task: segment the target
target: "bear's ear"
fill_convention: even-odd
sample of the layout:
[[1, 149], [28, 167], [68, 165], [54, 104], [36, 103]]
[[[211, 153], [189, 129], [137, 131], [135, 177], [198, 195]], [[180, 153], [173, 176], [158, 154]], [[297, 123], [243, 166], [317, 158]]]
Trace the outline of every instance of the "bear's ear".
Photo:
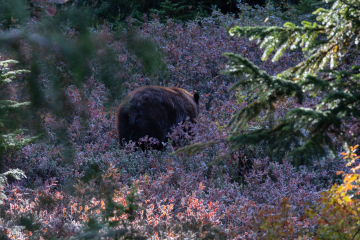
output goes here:
[[199, 105], [199, 94], [197, 93], [194, 94], [194, 99], [197, 105], [198, 103]]

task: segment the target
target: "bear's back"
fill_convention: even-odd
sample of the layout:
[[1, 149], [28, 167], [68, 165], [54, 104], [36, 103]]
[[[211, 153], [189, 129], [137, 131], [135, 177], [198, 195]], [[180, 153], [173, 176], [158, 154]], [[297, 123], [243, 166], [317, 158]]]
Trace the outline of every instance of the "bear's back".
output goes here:
[[119, 107], [118, 112], [118, 128], [119, 140], [123, 139], [137, 141], [146, 135], [159, 139], [162, 142], [166, 141], [167, 135], [172, 126], [185, 121], [187, 117], [194, 119], [199, 113], [198, 103], [195, 101], [193, 96], [185, 90], [173, 87], [172, 88], [168, 88], [157, 86], [144, 86], [130, 93], [124, 100]]

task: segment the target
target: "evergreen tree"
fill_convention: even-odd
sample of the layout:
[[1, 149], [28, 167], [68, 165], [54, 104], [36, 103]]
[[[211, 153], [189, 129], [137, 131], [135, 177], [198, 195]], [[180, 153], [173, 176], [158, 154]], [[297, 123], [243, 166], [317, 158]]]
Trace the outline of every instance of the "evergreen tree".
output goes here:
[[[231, 118], [230, 125], [233, 134], [226, 140], [235, 149], [248, 144], [266, 144], [273, 153], [279, 159], [286, 155], [293, 156], [297, 166], [303, 164], [310, 163], [312, 158], [323, 156], [330, 150], [335, 153], [334, 140], [340, 140], [345, 143], [350, 140], [347, 125], [343, 124], [345, 120], [359, 121], [360, 115], [360, 66], [347, 67], [353, 63], [358, 55], [360, 21], [360, 2], [356, 0], [336, 0], [330, 9], [319, 9], [313, 13], [317, 15], [318, 23], [302, 22], [302, 26], [296, 26], [292, 23], [287, 23], [282, 27], [234, 27], [229, 31], [231, 35], [237, 37], [246, 36], [257, 40], [264, 52], [261, 60], [266, 60], [274, 50], [272, 61], [277, 61], [287, 49], [291, 50], [301, 47], [307, 59], [275, 76], [272, 76], [261, 70], [250, 61], [239, 54], [231, 53], [224, 53], [230, 60], [225, 72], [240, 79], [231, 88], [232, 90], [241, 87], [246, 87], [252, 94], [249, 105], [239, 111]], [[260, 112], [265, 111], [269, 115], [275, 110], [277, 101], [286, 98], [295, 97], [300, 105], [308, 94], [316, 95], [322, 99], [314, 109], [301, 107], [290, 110], [283, 119], [271, 128], [265, 128], [246, 133], [238, 134], [245, 124], [259, 116]], [[198, 144], [183, 150], [193, 152], [214, 143]]]
[[[0, 99], [0, 153], [1, 155], [5, 152], [12, 149], [17, 149], [26, 145], [31, 141], [35, 139], [30, 137], [18, 137], [24, 130], [19, 128], [20, 121], [15, 120], [16, 115], [21, 111], [23, 107], [30, 104], [30, 102], [19, 103], [15, 101], [4, 99]], [[18, 62], [10, 59], [5, 61], [0, 61], [0, 86], [4, 84], [9, 83], [19, 74], [29, 72], [28, 70], [17, 70], [11, 71], [9, 66]]]
[[[16, 169], [12, 169], [2, 174], [2, 158], [5, 152], [9, 150], [16, 149], [24, 146], [36, 138], [37, 137], [19, 137], [19, 134], [23, 132], [23, 130], [19, 128], [19, 121], [17, 121], [13, 118], [15, 114], [21, 111], [22, 107], [31, 104], [28, 102], [19, 103], [11, 100], [6, 100], [0, 99], [0, 204], [2, 204], [2, 200], [6, 198], [4, 192], [4, 188], [7, 184], [7, 176], [11, 176], [18, 180], [22, 178], [26, 177], [23, 171]], [[11, 71], [9, 66], [18, 62], [10, 59], [6, 61], [0, 61], [0, 87], [4, 84], [9, 83], [19, 74], [28, 72], [30, 71], [24, 70], [17, 70]]]
[[165, 2], [160, 3], [160, 7], [158, 11], [158, 9], [150, 9], [150, 11], [159, 15], [161, 19], [166, 19], [166, 17], [172, 18], [176, 20], [179, 20], [184, 21], [189, 19], [193, 19], [198, 16], [202, 17], [207, 15], [206, 11], [201, 7], [201, 2], [199, 3], [193, 2], [195, 1], [184, 0], [173, 2], [172, 2], [168, 0], [163, 1]]

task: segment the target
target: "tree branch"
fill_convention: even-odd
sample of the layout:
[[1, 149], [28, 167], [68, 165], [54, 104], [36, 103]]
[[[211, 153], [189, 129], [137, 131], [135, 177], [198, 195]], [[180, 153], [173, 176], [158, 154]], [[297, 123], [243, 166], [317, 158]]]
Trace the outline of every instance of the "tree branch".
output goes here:
[[357, 10], [360, 10], [360, 7], [354, 5], [346, 2], [343, 0], [338, 0], [341, 2]]

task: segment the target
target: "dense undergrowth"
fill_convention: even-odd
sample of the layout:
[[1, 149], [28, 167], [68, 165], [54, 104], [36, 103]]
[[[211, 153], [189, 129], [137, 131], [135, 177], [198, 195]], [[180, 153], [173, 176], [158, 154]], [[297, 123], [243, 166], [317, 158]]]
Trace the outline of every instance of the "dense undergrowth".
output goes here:
[[[18, 40], [18, 54], [5, 49], [0, 56], [0, 60], [13, 59], [19, 60], [22, 67], [29, 67], [35, 60], [39, 62], [38, 69], [39, 88], [43, 89], [42, 101], [47, 103], [27, 110], [28, 117], [37, 122], [23, 121], [22, 125], [30, 129], [29, 134], [36, 135], [35, 127], [42, 129], [44, 137], [27, 145], [6, 151], [2, 156], [3, 172], [16, 168], [23, 171], [27, 177], [19, 181], [12, 179], [4, 189], [7, 198], [0, 207], [0, 225], [3, 239], [48, 239], [63, 238], [96, 239], [106, 236], [110, 238], [127, 236], [132, 239], [139, 237], [158, 239], [294, 239], [301, 236], [313, 236], [322, 222], [316, 215], [314, 206], [320, 206], [319, 201], [325, 201], [320, 193], [342, 180], [335, 172], [344, 169], [345, 163], [332, 155], [313, 162], [310, 166], [293, 167], [291, 159], [268, 160], [270, 150], [266, 145], [247, 147], [234, 151], [225, 142], [192, 155], [182, 154], [171, 155], [176, 149], [190, 143], [220, 140], [230, 135], [228, 123], [234, 113], [248, 104], [248, 97], [242, 89], [237, 89], [235, 93], [227, 90], [237, 80], [222, 73], [228, 60], [221, 55], [225, 52], [240, 53], [269, 73], [274, 75], [299, 63], [304, 57], [301, 51], [288, 51], [277, 62], [261, 61], [262, 52], [255, 43], [244, 38], [232, 38], [227, 31], [230, 27], [251, 25], [280, 26], [284, 23], [282, 19], [269, 14], [274, 10], [269, 6], [256, 10], [249, 10], [240, 18], [214, 11], [212, 16], [178, 24], [170, 19], [164, 25], [155, 14], [150, 19], [144, 18], [144, 24], [137, 26], [132, 18], [127, 18], [127, 28], [114, 33], [107, 24], [89, 32], [95, 48], [87, 63], [90, 73], [84, 74], [84, 82], [77, 82], [72, 68], [66, 60], [61, 58], [56, 44], [49, 50], [44, 47], [36, 48], [26, 40]], [[200, 95], [200, 113], [196, 125], [192, 127], [195, 137], [191, 139], [181, 126], [176, 127], [170, 137], [176, 147], [169, 144], [164, 152], [135, 150], [132, 144], [122, 148], [118, 145], [115, 127], [117, 106], [126, 94], [138, 87], [149, 84], [180, 87], [192, 92], [197, 91]], [[243, 132], [272, 125], [284, 116], [288, 110], [299, 106], [294, 99], [290, 98], [278, 102], [276, 110], [270, 118], [262, 114], [243, 128]], [[1, 90], [4, 98], [21, 102], [35, 99], [28, 91], [32, 85], [19, 77], [10, 83], [2, 83]], [[163, 58], [158, 60], [161, 69], [152, 70], [150, 60], [138, 53], [131, 43], [149, 38], [150, 44]], [[66, 39], [78, 40], [77, 28], [63, 24], [61, 34]], [[313, 108], [319, 101], [319, 97], [308, 95], [303, 106]], [[29, 33], [36, 34], [39, 30], [36, 19], [26, 22]], [[49, 66], [54, 69], [57, 76], [62, 82], [54, 87]], [[58, 99], [63, 101], [62, 105], [54, 107], [53, 87], [59, 93]], [[106, 61], [110, 50], [116, 62]], [[353, 134], [358, 134], [358, 125], [352, 127]], [[296, 16], [297, 21], [308, 16]], [[25, 137], [24, 133], [19, 133], [18, 139]], [[113, 76], [106, 76], [109, 70]], [[11, 69], [18, 67], [10, 65]]]

